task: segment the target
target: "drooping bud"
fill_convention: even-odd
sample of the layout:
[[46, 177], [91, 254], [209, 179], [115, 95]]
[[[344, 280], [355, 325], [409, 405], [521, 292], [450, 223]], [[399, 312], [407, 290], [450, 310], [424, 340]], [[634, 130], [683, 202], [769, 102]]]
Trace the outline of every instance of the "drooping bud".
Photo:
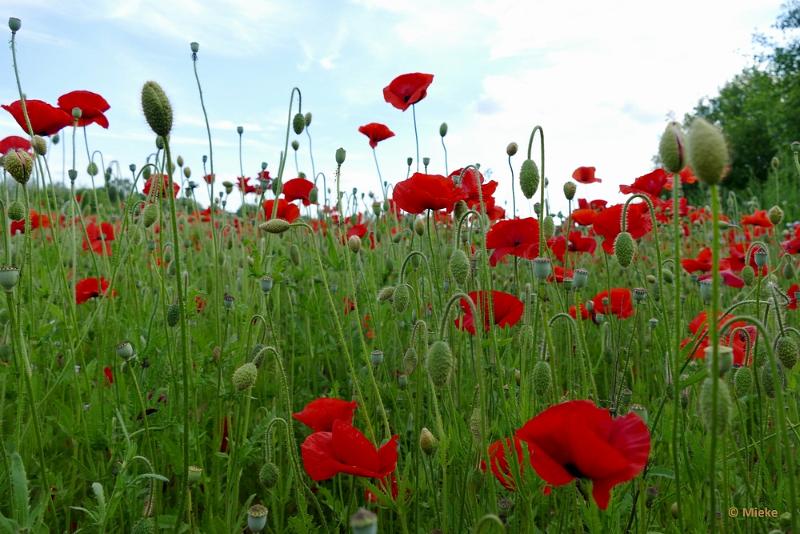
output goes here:
[[782, 270], [782, 274], [785, 279], [790, 280], [794, 278], [796, 273], [794, 265], [790, 258], [784, 263], [784, 265]]
[[261, 468], [258, 475], [259, 481], [262, 486], [268, 489], [275, 487], [280, 476], [280, 471], [277, 465], [271, 462], [266, 462]]
[[298, 247], [296, 244], [292, 243], [289, 248], [289, 255], [290, 259], [295, 266], [299, 266], [301, 261], [300, 256], [300, 252]]
[[425, 231], [425, 223], [424, 219], [420, 218], [416, 218], [414, 221], [414, 230], [419, 236], [423, 236]]
[[795, 340], [787, 335], [782, 335], [777, 341], [775, 345], [775, 352], [778, 359], [785, 368], [791, 369], [796, 365], [798, 357], [798, 346]]
[[533, 385], [534, 393], [540, 398], [544, 398], [549, 392], [552, 382], [552, 375], [550, 366], [548, 362], [540, 359], [535, 365], [533, 371]]
[[292, 123], [293, 129], [296, 135], [300, 135], [303, 131], [305, 127], [305, 116], [301, 113], [297, 113], [294, 117]]
[[12, 149], [3, 158], [3, 166], [6, 170], [19, 184], [24, 185], [28, 182], [31, 176], [33, 168], [33, 160], [31, 156], [27, 151], [19, 149]]
[[232, 379], [233, 384], [238, 391], [248, 389], [255, 384], [257, 377], [257, 368], [255, 364], [251, 362], [247, 362], [235, 370]]
[[516, 142], [512, 142], [508, 144], [506, 148], [506, 152], [509, 157], [513, 157], [518, 151], [518, 145]]
[[435, 386], [442, 387], [446, 385], [449, 380], [453, 367], [453, 358], [451, 350], [448, 344], [442, 340], [437, 340], [429, 347], [426, 362], [426, 366], [431, 379]]
[[[723, 379], [717, 378], [717, 392], [716, 431], [720, 434], [724, 433], [729, 426], [732, 414], [732, 402], [727, 383]], [[701, 387], [699, 399], [699, 406], [700, 416], [707, 430], [711, 432], [713, 419], [712, 408], [713, 397], [712, 392], [714, 378], [709, 377], [705, 379]]]
[[47, 144], [46, 140], [42, 137], [37, 135], [34, 135], [31, 142], [33, 148], [35, 153], [42, 156], [46, 155], [47, 151]]
[[464, 200], [460, 200], [455, 203], [454, 208], [454, 215], [455, 221], [460, 221], [464, 214], [470, 209]]
[[312, 113], [310, 112], [306, 112], [304, 116], [304, 121], [306, 130], [311, 124], [312, 120]]
[[429, 429], [425, 427], [423, 427], [420, 433], [419, 442], [420, 449], [427, 455], [429, 456], [433, 454], [438, 446], [438, 441]]
[[163, 137], [167, 137], [171, 131], [173, 120], [173, 113], [171, 105], [166, 95], [160, 85], [153, 81], [147, 81], [142, 88], [141, 99], [142, 107], [146, 120], [154, 133]]
[[636, 244], [631, 234], [626, 231], [618, 234], [614, 242], [614, 254], [619, 264], [624, 268], [626, 268], [630, 266], [636, 251]]
[[563, 190], [565, 197], [568, 201], [573, 199], [576, 193], [576, 189], [577, 187], [575, 183], [571, 181], [564, 182]]
[[734, 393], [738, 399], [750, 393], [752, 390], [754, 378], [752, 369], [749, 367], [741, 367], [734, 373]]
[[695, 118], [690, 128], [687, 139], [688, 161], [695, 175], [702, 181], [708, 185], [718, 185], [722, 180], [729, 162], [729, 155], [725, 139], [721, 131], [703, 118]]
[[352, 235], [348, 240], [348, 248], [354, 253], [358, 253], [361, 248], [361, 238], [357, 235]]
[[295, 151], [299, 150], [299, 142], [296, 140], [292, 140], [291, 144], [291, 148]]
[[397, 313], [403, 313], [406, 309], [410, 300], [410, 286], [404, 283], [399, 285], [395, 288], [394, 293], [392, 297], [394, 308]]
[[142, 216], [144, 227], [148, 228], [154, 223], [157, 218], [158, 214], [158, 206], [154, 203], [150, 203], [145, 206], [143, 213], [143, 218]]
[[415, 371], [418, 361], [417, 351], [414, 347], [410, 347], [404, 352], [403, 363], [404, 375], [411, 375]]
[[393, 297], [395, 290], [395, 286], [388, 286], [382, 288], [378, 293], [377, 298], [378, 302], [384, 302], [389, 300]]
[[776, 377], [772, 370], [770, 362], [765, 362], [760, 371], [760, 378], [761, 384], [766, 395], [771, 398], [775, 398], [776, 392], [776, 388], [783, 387], [784, 374], [780, 363], [776, 361], [778, 372], [778, 376]]
[[543, 220], [543, 231], [545, 239], [549, 239], [552, 238], [555, 232], [555, 225], [554, 220], [552, 216], [548, 215]]
[[528, 199], [531, 199], [537, 190], [539, 183], [539, 171], [535, 162], [530, 159], [526, 159], [522, 164], [519, 175], [520, 186], [524, 196]]
[[465, 284], [469, 271], [469, 261], [465, 252], [460, 248], [454, 250], [450, 257], [448, 265], [449, 269], [451, 275], [458, 285], [462, 286]]
[[662, 135], [659, 146], [659, 155], [663, 165], [666, 170], [672, 173], [678, 173], [685, 167], [686, 163], [685, 144], [682, 131], [679, 124], [673, 121], [667, 125]]

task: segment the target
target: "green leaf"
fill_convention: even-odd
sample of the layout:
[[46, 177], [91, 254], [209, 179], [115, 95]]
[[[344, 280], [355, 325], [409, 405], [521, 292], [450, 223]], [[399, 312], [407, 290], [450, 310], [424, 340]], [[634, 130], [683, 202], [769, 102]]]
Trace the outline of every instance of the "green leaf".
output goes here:
[[12, 513], [17, 522], [22, 525], [28, 525], [29, 515], [29, 491], [27, 478], [23, 462], [21, 457], [17, 452], [13, 452], [10, 457], [11, 462], [10, 469], [10, 473], [12, 492]]

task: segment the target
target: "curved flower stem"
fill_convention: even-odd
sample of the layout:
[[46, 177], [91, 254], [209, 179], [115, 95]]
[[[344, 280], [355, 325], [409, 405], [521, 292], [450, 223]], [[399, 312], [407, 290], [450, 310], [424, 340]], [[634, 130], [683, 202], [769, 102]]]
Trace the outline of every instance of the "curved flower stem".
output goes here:
[[419, 142], [417, 125], [415, 109], [415, 104], [412, 104], [412, 111], [414, 130], [415, 135], [416, 153], [416, 172], [419, 172], [419, 164], [420, 160], [419, 153]]
[[545, 209], [545, 205], [544, 201], [546, 184], [545, 171], [545, 144], [543, 128], [538, 124], [533, 129], [529, 137], [527, 153], [527, 158], [531, 159], [532, 147], [536, 132], [539, 131], [540, 143], [540, 151], [541, 163], [540, 170], [541, 174], [540, 179], [540, 208], [539, 241], [539, 248], [538, 255], [541, 257], [544, 253], [544, 227], [541, 223], [544, 218]]
[[312, 141], [309, 130], [310, 126], [306, 124], [305, 131], [308, 138], [309, 146], [309, 153], [311, 162], [312, 170], [312, 175], [316, 177], [317, 175], [315, 167], [315, 163], [313, 155]]

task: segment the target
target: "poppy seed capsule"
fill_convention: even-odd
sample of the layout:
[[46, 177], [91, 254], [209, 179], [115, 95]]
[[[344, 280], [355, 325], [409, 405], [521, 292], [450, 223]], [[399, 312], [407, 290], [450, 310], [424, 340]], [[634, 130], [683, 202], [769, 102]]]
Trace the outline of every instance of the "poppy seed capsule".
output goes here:
[[413, 162], [413, 158], [411, 157], [406, 158], [407, 166], [411, 166]]
[[247, 520], [248, 527], [252, 533], [259, 533], [265, 528], [267, 521], [268, 509], [264, 506], [260, 504], [255, 504], [249, 508]]
[[410, 300], [410, 286], [404, 283], [396, 287], [393, 294], [392, 299], [395, 311], [398, 313], [403, 313], [406, 309]]
[[734, 393], [738, 399], [750, 393], [752, 389], [754, 379], [752, 369], [748, 367], [740, 367], [734, 374]]
[[574, 270], [573, 277], [573, 287], [576, 289], [580, 289], [586, 286], [588, 279], [588, 270], [581, 268]]
[[357, 512], [350, 516], [350, 525], [352, 534], [377, 534], [378, 517], [376, 514], [364, 508], [359, 508]]
[[470, 270], [469, 261], [465, 252], [461, 249], [455, 249], [451, 255], [448, 264], [449, 270], [451, 275], [458, 285], [463, 286], [465, 283]]
[[0, 267], [0, 286], [7, 292], [12, 291], [19, 281], [20, 275], [19, 269], [16, 267], [7, 265]]
[[266, 462], [261, 468], [258, 475], [259, 481], [262, 486], [268, 489], [274, 488], [280, 476], [280, 471], [277, 465], [271, 462]]
[[291, 148], [295, 151], [297, 151], [299, 148], [299, 142], [296, 140], [292, 140], [291, 144]]
[[528, 199], [531, 199], [537, 190], [539, 182], [539, 171], [534, 161], [530, 159], [526, 159], [522, 164], [519, 175], [520, 186], [524, 196]]
[[448, 344], [442, 340], [438, 340], [429, 347], [426, 362], [426, 366], [429, 374], [434, 385], [438, 387], [443, 387], [448, 383], [453, 367], [453, 359], [451, 350]]
[[283, 219], [270, 219], [270, 220], [260, 224], [259, 227], [262, 230], [272, 234], [281, 234], [287, 231], [290, 227], [290, 223]]
[[188, 468], [188, 479], [190, 483], [196, 483], [200, 481], [202, 474], [202, 468], [198, 466], [190, 465]]
[[763, 267], [767, 264], [768, 260], [768, 253], [762, 248], [758, 248], [753, 254], [755, 262], [758, 268]]
[[338, 165], [342, 165], [344, 162], [346, 158], [346, 152], [344, 148], [341, 147], [336, 150], [335, 155], [335, 160]]
[[126, 361], [130, 359], [134, 356], [134, 350], [132, 344], [128, 341], [123, 341], [116, 346], [116, 355]]
[[155, 134], [163, 137], [167, 137], [171, 131], [173, 119], [173, 113], [171, 105], [166, 95], [160, 85], [153, 81], [148, 81], [143, 86], [141, 94], [141, 100], [142, 108], [147, 122]]
[[255, 384], [257, 377], [257, 368], [255, 364], [251, 362], [247, 362], [236, 369], [232, 377], [232, 382], [235, 388], [240, 391], [251, 388]]
[[294, 117], [292, 123], [293, 129], [296, 135], [300, 135], [303, 131], [305, 127], [305, 116], [301, 113], [297, 113]]
[[796, 365], [798, 357], [798, 346], [794, 339], [787, 335], [783, 335], [776, 341], [775, 348], [775, 352], [778, 359], [785, 368], [791, 369]]
[[552, 265], [550, 259], [545, 257], [536, 257], [533, 261], [533, 273], [536, 278], [541, 281], [546, 279], [552, 272]]
[[24, 216], [24, 206], [20, 201], [16, 200], [10, 204], [7, 213], [8, 218], [14, 221], [18, 221], [23, 220]]
[[[717, 394], [716, 427], [717, 433], [721, 434], [725, 432], [730, 423], [732, 412], [732, 402], [727, 383], [720, 378], [716, 378], [717, 382]], [[712, 406], [713, 398], [712, 393], [713, 383], [713, 379], [710, 377], [705, 379], [701, 387], [699, 399], [699, 406], [700, 416], [707, 430], [711, 431], [713, 422], [712, 415]]]
[[785, 279], [790, 280], [795, 277], [795, 270], [794, 265], [791, 260], [785, 262], [782, 270], [782, 274]]
[[371, 352], [370, 357], [371, 362], [373, 366], [377, 366], [383, 363], [384, 359], [384, 352], [378, 349], [376, 349]]
[[779, 225], [783, 219], [784, 213], [782, 209], [779, 206], [775, 205], [768, 210], [768, 217], [771, 223], [775, 226]]
[[423, 157], [423, 164], [426, 168], [430, 163], [430, 157]]
[[742, 269], [741, 274], [742, 278], [746, 285], [750, 286], [754, 283], [755, 279], [755, 272], [752, 266], [747, 265]]
[[659, 155], [665, 169], [672, 173], [679, 173], [685, 166], [685, 144], [682, 132], [678, 123], [673, 121], [667, 125], [661, 137], [659, 147]]
[[19, 184], [24, 185], [28, 182], [31, 176], [33, 168], [33, 160], [31, 156], [27, 151], [19, 149], [12, 149], [3, 158], [3, 167]]
[[617, 260], [621, 267], [626, 268], [630, 266], [636, 251], [636, 244], [629, 232], [620, 232], [617, 236], [614, 242], [614, 253]]
[[719, 129], [702, 118], [695, 118], [692, 123], [687, 138], [688, 161], [695, 175], [702, 181], [708, 185], [718, 185], [722, 180], [729, 162], [729, 156], [725, 138]]
[[20, 30], [21, 26], [21, 20], [18, 18], [14, 17], [10, 17], [8, 21], [8, 25], [13, 34]]
[[442, 122], [439, 128], [439, 133], [442, 138], [446, 136], [448, 131], [448, 126], [446, 122]]
[[506, 152], [509, 157], [513, 157], [518, 151], [518, 145], [516, 142], [512, 142], [508, 144], [506, 148]]
[[576, 189], [577, 187], [575, 183], [571, 181], [567, 181], [563, 187], [563, 191], [566, 199], [570, 201], [573, 199], [576, 193]]
[[312, 120], [312, 113], [310, 112], [306, 112], [304, 116], [304, 122], [306, 130], [311, 124]]
[[552, 375], [549, 363], [543, 360], [539, 360], [534, 367], [533, 372], [533, 388], [536, 395], [541, 398], [545, 397], [549, 392], [552, 382]]
[[354, 253], [358, 253], [361, 248], [361, 240], [359, 236], [353, 234], [348, 240], [347, 244], [349, 249]]

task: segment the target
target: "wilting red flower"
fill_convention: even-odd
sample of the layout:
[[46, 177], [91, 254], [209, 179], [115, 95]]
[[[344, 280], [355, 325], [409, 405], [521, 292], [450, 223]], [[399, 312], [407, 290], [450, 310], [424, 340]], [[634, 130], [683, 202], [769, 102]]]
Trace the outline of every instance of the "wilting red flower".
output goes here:
[[[285, 220], [291, 223], [297, 219], [300, 215], [300, 210], [298, 206], [289, 202], [282, 198], [278, 200], [278, 206], [276, 216], [276, 218]], [[264, 200], [263, 207], [267, 221], [272, 218], [273, 206], [275, 202], [273, 199]]]
[[[501, 439], [494, 442], [488, 447], [488, 453], [491, 471], [499, 482], [509, 491], [515, 491], [516, 487], [513, 477], [513, 472], [506, 456], [506, 449], [511, 449], [512, 445], [512, 438], [505, 438], [505, 440]], [[513, 438], [513, 446], [516, 452], [517, 459], [517, 463], [521, 474], [523, 466], [523, 454], [521, 444], [521, 440], [515, 436]], [[486, 463], [482, 459], [481, 464], [481, 470], [486, 472]]]
[[[493, 323], [501, 327], [514, 326], [521, 318], [524, 308], [524, 303], [513, 295], [500, 291], [492, 290], [492, 299]], [[490, 330], [488, 291], [471, 291], [468, 295], [474, 304], [476, 309], [483, 317], [484, 331]], [[468, 302], [462, 298], [459, 303], [465, 315], [455, 321], [456, 327], [462, 330], [466, 330], [474, 335], [476, 331], [475, 327], [476, 321]]]
[[30, 151], [31, 149], [31, 145], [29, 140], [19, 136], [15, 136], [8, 136], [0, 140], [0, 156], [4, 155], [11, 150], [16, 149]]
[[[623, 207], [622, 203], [604, 209], [594, 217], [593, 231], [604, 238], [603, 248], [606, 253], [612, 254], [614, 250], [614, 241], [621, 230], [621, 218]], [[634, 239], [638, 239], [650, 232], [652, 225], [648, 205], [644, 203], [632, 203], [628, 205], [626, 228]]]
[[[593, 298], [594, 310], [597, 313], [601, 313], [606, 315], [611, 314], [615, 315], [620, 319], [624, 319], [633, 315], [633, 310], [631, 292], [628, 288], [611, 288], [611, 296], [609, 299], [607, 290], [600, 292]], [[608, 298], [607, 306], [604, 302]]]
[[[149, 195], [151, 188], [154, 184], [158, 185], [159, 178], [161, 181], [161, 186], [155, 194], [156, 197], [161, 197], [165, 192], [169, 186], [170, 180], [169, 176], [166, 174], [152, 174], [147, 180], [144, 185], [143, 192], [145, 195]], [[172, 181], [173, 196], [176, 198], [180, 189], [180, 185]]]
[[592, 480], [592, 494], [599, 508], [605, 510], [608, 505], [612, 488], [619, 484], [633, 479], [642, 471], [647, 463], [651, 445], [649, 430], [640, 417], [633, 412], [613, 420], [608, 411], [597, 407], [592, 401], [578, 400], [565, 402], [547, 409], [530, 420], [515, 433], [517, 437], [528, 444], [530, 452], [530, 463], [539, 476], [553, 486], [562, 486], [577, 478]]
[[[31, 209], [29, 214], [31, 223], [31, 230], [35, 230], [41, 228], [50, 228], [50, 220], [48, 216], [44, 214], [39, 214], [36, 210]], [[11, 221], [10, 228], [10, 233], [12, 236], [18, 233], [25, 233], [25, 219], [17, 221]]]
[[107, 293], [109, 282], [102, 277], [98, 278], [92, 277], [90, 278], [85, 278], [77, 282], [75, 286], [76, 303], [81, 304], [91, 299]]
[[744, 226], [751, 225], [763, 228], [771, 229], [773, 226], [769, 219], [768, 215], [766, 210], [757, 210], [752, 214], [743, 216], [740, 223]]
[[334, 420], [331, 431], [322, 431], [313, 433], [307, 437], [301, 446], [301, 454], [305, 471], [315, 482], [329, 479], [340, 473], [345, 473], [357, 476], [382, 479], [388, 476], [395, 470], [398, 457], [397, 448], [398, 435], [394, 435], [385, 445], [377, 448], [358, 430], [345, 421]]
[[696, 258], [687, 258], [681, 259], [681, 263], [684, 269], [687, 273], [702, 272], [709, 272], [712, 268], [712, 250], [708, 247], [704, 247], [698, 254]]
[[619, 185], [620, 192], [624, 194], [641, 193], [656, 197], [662, 192], [668, 180], [668, 175], [662, 168], [658, 168], [649, 173], [636, 178], [634, 182], [630, 185]]
[[493, 250], [489, 263], [493, 266], [507, 255], [511, 255], [526, 259], [533, 259], [538, 256], [539, 236], [539, 228], [538, 221], [534, 218], [501, 220], [490, 228], [486, 236], [486, 247]]
[[294, 178], [284, 183], [282, 191], [287, 201], [291, 202], [295, 200], [301, 200], [304, 206], [311, 205], [310, 194], [314, 186], [313, 182], [303, 178]]
[[106, 366], [103, 370], [104, 375], [107, 383], [111, 386], [114, 382], [113, 372], [111, 368], [111, 367]]
[[427, 89], [433, 81], [433, 74], [410, 73], [398, 76], [387, 86], [383, 90], [384, 98], [386, 102], [403, 111], [408, 110], [408, 107], [422, 100], [427, 94]]
[[334, 422], [339, 420], [351, 425], [357, 405], [356, 401], [346, 401], [341, 399], [331, 398], [318, 398], [307, 404], [302, 411], [293, 414], [292, 417], [296, 420], [304, 424], [316, 432], [328, 432], [332, 431]]
[[[60, 109], [40, 100], [30, 100], [26, 99], [25, 102], [27, 112], [34, 134], [42, 136], [52, 135], [58, 132], [65, 127], [72, 124], [72, 116]], [[21, 104], [18, 100], [8, 105], [2, 105], [1, 107], [10, 113], [23, 130], [28, 133], [28, 128], [23, 113]]]
[[103, 222], [98, 225], [92, 221], [86, 228], [86, 234], [89, 238], [84, 237], [82, 246], [84, 251], [90, 249], [95, 253], [101, 255], [111, 255], [111, 243], [115, 238], [113, 226], [107, 222]]
[[426, 210], [438, 210], [443, 209], [450, 210], [457, 201], [465, 198], [465, 193], [450, 180], [441, 175], [432, 175], [420, 173], [414, 173], [411, 177], [396, 184], [393, 191], [393, 199], [399, 208], [409, 213], [416, 214], [422, 213]]
[[71, 116], [73, 108], [80, 108], [82, 113], [81, 117], [78, 121], [78, 126], [86, 126], [95, 123], [107, 129], [110, 125], [104, 113], [110, 109], [110, 105], [101, 95], [85, 90], [77, 90], [65, 94], [60, 97], [57, 102], [59, 108], [63, 110]]
[[596, 168], [592, 166], [583, 166], [576, 168], [571, 177], [578, 182], [584, 184], [598, 183], [603, 181], [600, 179], [595, 177]]
[[381, 123], [376, 123], [374, 122], [363, 125], [358, 128], [358, 131], [369, 138], [369, 144], [372, 149], [376, 148], [378, 143], [382, 141], [395, 136], [395, 133], [390, 130], [387, 126]]

